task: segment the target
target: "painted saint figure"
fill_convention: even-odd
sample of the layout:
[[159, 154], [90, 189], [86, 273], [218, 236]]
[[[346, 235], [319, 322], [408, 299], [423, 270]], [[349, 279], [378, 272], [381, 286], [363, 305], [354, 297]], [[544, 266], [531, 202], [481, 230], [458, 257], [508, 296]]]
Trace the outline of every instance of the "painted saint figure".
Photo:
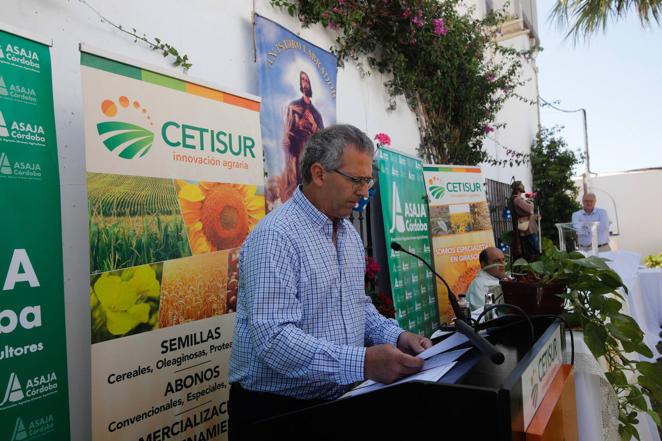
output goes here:
[[301, 181], [300, 160], [304, 145], [310, 136], [324, 128], [322, 116], [312, 103], [312, 88], [307, 72], [301, 71], [299, 80], [302, 97], [293, 101], [288, 105], [283, 144], [285, 159], [285, 168], [281, 180], [280, 198], [283, 203], [290, 198]]

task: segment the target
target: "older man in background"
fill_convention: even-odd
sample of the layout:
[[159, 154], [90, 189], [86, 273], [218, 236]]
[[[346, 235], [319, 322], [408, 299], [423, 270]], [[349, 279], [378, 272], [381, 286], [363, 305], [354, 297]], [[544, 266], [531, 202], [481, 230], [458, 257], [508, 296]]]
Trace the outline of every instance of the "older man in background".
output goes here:
[[602, 252], [606, 251], [610, 251], [609, 240], [609, 226], [610, 222], [606, 211], [601, 208], [596, 208], [596, 195], [593, 193], [585, 193], [582, 199], [582, 203], [583, 209], [573, 213], [572, 218], [573, 225], [578, 232], [578, 240], [580, 248], [587, 249], [592, 246], [591, 239], [591, 231], [589, 226], [591, 222], [600, 222], [597, 228], [598, 238], [598, 250]]

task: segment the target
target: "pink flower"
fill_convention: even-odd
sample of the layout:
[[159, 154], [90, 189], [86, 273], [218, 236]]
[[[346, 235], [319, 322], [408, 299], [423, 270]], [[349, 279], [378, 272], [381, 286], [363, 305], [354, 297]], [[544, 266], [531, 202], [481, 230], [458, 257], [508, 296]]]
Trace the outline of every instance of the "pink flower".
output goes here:
[[444, 36], [448, 33], [448, 29], [445, 25], [443, 18], [437, 18], [439, 19], [434, 19], [432, 20], [434, 28], [433, 32], [434, 32], [435, 35], [440, 36]]
[[379, 133], [377, 134], [376, 134], [374, 139], [376, 140], [379, 145], [384, 146], [390, 146], [391, 144], [391, 139], [387, 134], [383, 133]]
[[492, 73], [490, 73], [486, 75], [486, 78], [488, 82], [492, 82], [496, 81], [496, 75]]
[[338, 4], [341, 6], [344, 6], [345, 4], [345, 0], [338, 0]]
[[407, 8], [403, 13], [403, 17], [404, 19], [408, 19], [412, 14], [412, 13], [411, 9]]
[[425, 25], [425, 21], [423, 18], [423, 14], [422, 10], [418, 10], [417, 15], [411, 19], [412, 23], [419, 28], [421, 28]]
[[381, 268], [378, 262], [372, 257], [366, 256], [366, 264], [365, 275], [368, 280], [374, 280], [376, 276], [379, 272]]
[[486, 134], [493, 132], [494, 132], [495, 129], [492, 127], [488, 125], [487, 125], [483, 127], [483, 132]]

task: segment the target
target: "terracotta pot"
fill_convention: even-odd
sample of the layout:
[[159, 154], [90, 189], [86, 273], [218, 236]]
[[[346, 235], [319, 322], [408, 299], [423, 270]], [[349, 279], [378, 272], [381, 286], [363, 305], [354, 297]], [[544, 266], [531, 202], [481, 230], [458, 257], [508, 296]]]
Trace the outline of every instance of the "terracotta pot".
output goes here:
[[537, 282], [525, 282], [506, 280], [501, 280], [500, 284], [502, 288], [505, 303], [511, 304], [519, 307], [529, 314], [550, 314], [559, 315], [563, 310], [562, 306], [564, 300], [556, 294], [565, 293], [566, 287], [564, 284], [544, 284]]

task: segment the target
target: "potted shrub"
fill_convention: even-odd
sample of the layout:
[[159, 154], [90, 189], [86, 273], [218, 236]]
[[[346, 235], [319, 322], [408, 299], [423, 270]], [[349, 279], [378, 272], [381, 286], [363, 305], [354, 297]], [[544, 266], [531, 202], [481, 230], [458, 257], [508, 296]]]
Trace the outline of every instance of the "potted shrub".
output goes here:
[[[653, 353], [643, 341], [643, 333], [636, 322], [629, 316], [621, 312], [627, 290], [618, 274], [606, 264], [606, 259], [595, 256], [587, 257], [577, 252], [562, 252], [555, 248], [550, 241], [546, 241], [543, 254], [538, 261], [532, 262], [519, 259], [513, 263], [512, 269], [516, 279], [511, 285], [532, 285], [534, 296], [540, 286], [558, 285], [565, 286], [559, 292], [545, 291], [544, 296], [556, 297], [562, 306], [564, 318], [573, 326], [583, 331], [584, 341], [596, 359], [602, 360], [606, 366], [606, 377], [613, 387], [618, 398], [619, 422], [619, 432], [623, 440], [640, 439], [635, 426], [638, 422], [637, 416], [639, 412], [647, 412], [660, 427], [660, 416], [651, 409], [646, 397], [654, 403], [662, 403], [662, 362], [635, 361], [634, 352], [652, 359]], [[554, 300], [542, 299], [541, 304], [554, 304]]]

